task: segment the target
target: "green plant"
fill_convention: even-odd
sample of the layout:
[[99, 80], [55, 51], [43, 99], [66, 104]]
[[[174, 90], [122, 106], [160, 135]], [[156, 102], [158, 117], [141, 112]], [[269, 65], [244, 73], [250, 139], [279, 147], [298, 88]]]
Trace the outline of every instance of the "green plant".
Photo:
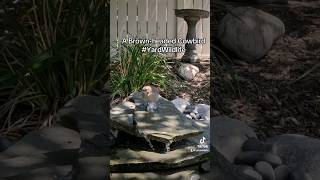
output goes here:
[[[107, 27], [109, 23], [108, 1], [104, 0], [71, 0], [67, 1], [63, 0], [33, 0], [31, 3], [23, 5], [19, 12], [8, 14], [3, 22], [7, 23], [5, 27], [7, 33], [2, 36], [0, 46], [1, 57], [0, 66], [0, 134], [6, 133], [23, 128], [38, 126], [45, 122], [51, 122], [58, 108], [62, 106], [65, 102], [72, 98], [82, 94], [97, 94], [101, 88], [102, 81], [107, 81], [109, 60], [108, 56], [109, 48], [107, 39], [108, 33]], [[17, 6], [12, 4], [12, 7]]]
[[116, 55], [112, 58], [111, 65], [111, 84], [113, 91], [113, 95], [119, 95], [122, 97], [124, 97], [135, 91], [140, 90], [144, 85], [151, 84], [159, 86], [162, 88], [165, 88], [169, 81], [170, 73], [166, 61], [164, 57], [157, 53], [149, 52], [142, 52], [142, 48], [146, 45], [142, 44], [121, 44], [117, 49]]

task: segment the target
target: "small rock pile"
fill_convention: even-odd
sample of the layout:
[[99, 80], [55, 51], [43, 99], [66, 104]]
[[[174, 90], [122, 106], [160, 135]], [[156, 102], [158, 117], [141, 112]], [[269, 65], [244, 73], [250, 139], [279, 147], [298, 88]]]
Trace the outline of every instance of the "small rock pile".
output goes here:
[[[320, 176], [320, 140], [318, 139], [302, 135], [294, 134], [289, 134], [279, 135], [269, 138], [264, 141], [260, 141], [257, 137], [253, 129], [248, 126], [242, 121], [224, 116], [211, 117], [211, 138], [213, 148], [234, 166], [236, 166], [229, 169], [235, 169], [241, 173], [255, 180], [318, 180]], [[233, 180], [234, 178], [229, 179]]]
[[201, 104], [193, 105], [188, 101], [184, 99], [177, 97], [177, 98], [171, 101], [180, 112], [184, 114], [187, 118], [197, 120], [205, 120], [209, 121], [210, 119], [210, 105], [205, 104]]
[[38, 131], [30, 132], [18, 141], [13, 144], [5, 139], [0, 139], [0, 179], [17, 180], [71, 180], [75, 179], [80, 180], [99, 180], [108, 178], [109, 170], [108, 166], [110, 150], [108, 135], [109, 128], [106, 120], [107, 116], [105, 98], [93, 96], [80, 96], [69, 101], [58, 111], [57, 115], [58, 123], [50, 127], [44, 128]]
[[277, 148], [274, 144], [268, 143], [264, 143], [255, 138], [250, 138], [242, 145], [242, 151], [235, 158], [234, 163], [238, 165], [242, 172], [258, 180], [312, 180], [309, 174], [303, 170], [299, 169], [300, 170], [294, 170], [290, 168], [286, 165], [284, 165], [282, 160], [277, 153]]

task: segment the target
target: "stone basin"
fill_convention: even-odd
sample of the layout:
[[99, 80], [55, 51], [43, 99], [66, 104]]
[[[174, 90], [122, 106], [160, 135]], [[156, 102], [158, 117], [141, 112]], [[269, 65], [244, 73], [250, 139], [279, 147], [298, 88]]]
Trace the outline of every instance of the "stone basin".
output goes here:
[[207, 11], [199, 9], [175, 9], [175, 13], [177, 17], [183, 17], [181, 18], [188, 17], [204, 18], [208, 18], [210, 15], [211, 14]]
[[170, 101], [166, 99], [161, 97], [159, 101], [159, 106], [157, 112], [153, 112], [155, 113], [145, 111], [138, 108], [138, 103], [142, 100], [139, 98], [134, 99], [135, 103], [125, 102], [114, 107], [110, 110], [111, 124], [112, 128], [119, 130], [138, 137], [142, 137], [149, 141], [153, 140], [159, 142], [166, 144], [167, 147], [169, 147], [171, 143], [197, 136], [204, 132], [195, 127], [190, 120], [185, 117]]
[[[183, 18], [186, 22], [188, 26], [188, 31], [186, 37], [187, 40], [190, 40], [197, 39], [196, 34], [196, 25], [201, 18], [208, 18], [210, 15], [211, 14], [207, 11], [199, 9], [175, 9], [175, 15], [178, 17]], [[196, 44], [186, 43], [185, 46], [185, 52], [181, 59], [184, 62], [193, 63], [197, 63], [200, 59], [196, 51]]]

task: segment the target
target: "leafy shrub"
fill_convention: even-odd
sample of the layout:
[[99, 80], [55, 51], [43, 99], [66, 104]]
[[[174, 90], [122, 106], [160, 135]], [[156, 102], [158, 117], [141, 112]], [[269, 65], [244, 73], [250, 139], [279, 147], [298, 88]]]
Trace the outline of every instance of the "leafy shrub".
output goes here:
[[116, 55], [112, 58], [111, 65], [111, 84], [113, 91], [113, 95], [119, 95], [124, 97], [135, 91], [140, 90], [144, 85], [148, 85], [152, 84], [165, 88], [169, 82], [170, 72], [167, 66], [166, 61], [164, 57], [157, 53], [149, 52], [142, 52], [143, 44], [121, 44], [117, 50]]
[[[108, 54], [109, 48], [107, 39], [109, 34], [107, 27], [109, 23], [109, 13], [107, 9], [108, 4], [106, 0], [71, 0], [67, 1], [59, 0], [35, 0], [23, 5], [24, 8], [20, 8], [18, 12], [6, 12], [7, 15], [2, 22], [6, 22], [6, 26], [0, 23], [0, 26], [6, 28], [5, 32], [0, 39], [0, 50], [1, 54], [0, 69], [0, 134], [7, 133], [13, 130], [41, 125], [43, 121], [50, 123], [57, 109], [70, 99], [81, 94], [94, 94], [99, 93], [102, 81], [106, 81], [108, 77], [107, 68], [109, 64]], [[12, 5], [9, 9], [20, 4], [13, 5], [11, 0], [6, 3]]]

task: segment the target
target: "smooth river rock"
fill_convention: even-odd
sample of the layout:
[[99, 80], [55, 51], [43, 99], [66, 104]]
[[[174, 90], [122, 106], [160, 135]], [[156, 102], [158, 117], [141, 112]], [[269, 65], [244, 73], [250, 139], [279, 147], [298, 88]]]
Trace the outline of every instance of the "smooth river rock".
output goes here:
[[274, 167], [276, 167], [282, 164], [282, 160], [277, 156], [273, 154], [265, 152], [255, 151], [245, 151], [247, 152], [242, 152], [237, 155], [234, 162], [237, 164], [241, 164], [254, 165], [258, 162], [261, 161], [265, 161], [269, 163]]
[[233, 9], [222, 19], [218, 28], [218, 38], [224, 46], [230, 50], [243, 60], [252, 61], [259, 59], [266, 55], [271, 48], [274, 43], [279, 37], [283, 35], [285, 31], [285, 27], [283, 22], [278, 18], [261, 10], [250, 7], [238, 7]]
[[286, 135], [281, 135], [273, 137], [274, 138], [267, 139], [267, 143], [271, 143], [275, 145], [277, 150], [277, 154], [282, 158], [283, 164], [287, 165], [291, 169], [300, 169], [309, 174], [309, 175], [313, 180], [317, 180], [320, 176], [320, 140], [310, 137], [302, 135], [294, 134], [284, 134]]
[[243, 173], [251, 177], [256, 179], [257, 180], [263, 180], [263, 176], [262, 178], [261, 174], [259, 174], [256, 170], [252, 169], [246, 169], [242, 171], [244, 172]]
[[199, 68], [197, 66], [187, 63], [182, 63], [179, 65], [178, 72], [179, 76], [180, 76], [184, 79], [190, 81], [195, 77], [198, 72], [199, 74]]
[[268, 163], [264, 161], [260, 161], [255, 164], [255, 170], [261, 174], [263, 178], [263, 180], [275, 180], [275, 174], [272, 166]]
[[[208, 180], [257, 180], [257, 179], [248, 175], [243, 173], [237, 166], [227, 160], [222, 154], [217, 151], [215, 147], [211, 147], [210, 158], [211, 156], [211, 169], [209, 173], [201, 174], [200, 173], [201, 179]], [[210, 143], [213, 144], [213, 142]]]
[[287, 180], [288, 177], [290, 173], [290, 169], [285, 165], [281, 165], [274, 169], [276, 180]]

